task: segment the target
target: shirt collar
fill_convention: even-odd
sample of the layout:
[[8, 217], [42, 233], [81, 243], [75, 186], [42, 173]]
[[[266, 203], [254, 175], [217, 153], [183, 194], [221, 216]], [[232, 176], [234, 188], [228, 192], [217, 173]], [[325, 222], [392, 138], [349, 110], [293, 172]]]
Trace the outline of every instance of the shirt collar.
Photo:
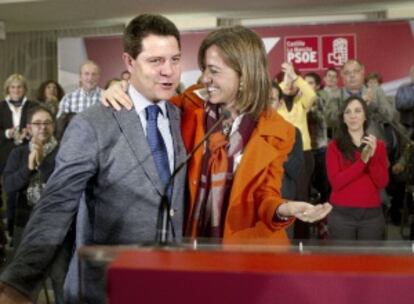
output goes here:
[[[6, 102], [10, 105], [12, 105], [11, 100], [10, 102], [11, 99], [9, 95], [7, 95], [5, 99]], [[24, 96], [22, 102], [21, 107], [23, 107], [27, 100], [27, 98], [28, 97]]]
[[100, 87], [97, 87], [91, 90], [87, 91], [82, 87], [80, 87], [80, 90], [81, 94], [88, 95], [92, 95], [100, 91]]
[[166, 102], [165, 100], [161, 100], [156, 103], [150, 101], [140, 93], [130, 84], [128, 89], [128, 93], [132, 100], [135, 108], [138, 114], [143, 113], [145, 114], [145, 108], [151, 105], [155, 104], [159, 106], [161, 110], [162, 115], [166, 118], [167, 111], [166, 106]]

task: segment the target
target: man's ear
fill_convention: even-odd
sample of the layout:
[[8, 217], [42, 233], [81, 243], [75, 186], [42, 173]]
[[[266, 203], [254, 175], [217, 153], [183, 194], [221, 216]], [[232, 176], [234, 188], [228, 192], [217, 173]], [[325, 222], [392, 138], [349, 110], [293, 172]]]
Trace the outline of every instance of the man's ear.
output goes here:
[[131, 70], [133, 66], [133, 63], [134, 59], [127, 53], [123, 53], [122, 58], [124, 62], [124, 64], [127, 70], [131, 73], [131, 72], [130, 68]]
[[32, 125], [29, 123], [27, 123], [26, 128], [28, 132], [28, 133], [31, 137], [32, 133]]

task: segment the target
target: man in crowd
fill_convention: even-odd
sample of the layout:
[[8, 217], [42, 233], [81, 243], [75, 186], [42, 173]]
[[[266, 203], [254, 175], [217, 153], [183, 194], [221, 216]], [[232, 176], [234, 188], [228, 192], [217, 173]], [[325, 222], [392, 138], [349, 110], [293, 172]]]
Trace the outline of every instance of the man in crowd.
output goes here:
[[335, 68], [331, 67], [326, 70], [324, 78], [324, 87], [322, 91], [321, 89], [321, 93], [325, 99], [326, 100], [327, 100], [332, 97], [338, 97], [340, 93], [340, 89], [338, 86], [338, 72]]
[[343, 102], [349, 97], [354, 95], [362, 97], [367, 103], [371, 121], [368, 129], [368, 133], [373, 135], [382, 140], [387, 141], [384, 128], [384, 124], [392, 121], [394, 112], [392, 106], [381, 87], [369, 88], [364, 85], [365, 68], [358, 60], [352, 59], [345, 63], [341, 70], [341, 75], [344, 85], [340, 90], [338, 97], [333, 96], [329, 98], [326, 107], [325, 116], [328, 127], [335, 129], [337, 126], [339, 112]]
[[400, 121], [406, 128], [410, 130], [411, 134], [414, 127], [414, 64], [410, 69], [410, 82], [404, 84], [399, 87], [396, 94], [395, 101], [396, 108], [400, 114]]
[[[282, 117], [299, 129], [302, 137], [305, 167], [298, 181], [297, 200], [309, 201], [311, 179], [314, 168], [314, 160], [311, 149], [311, 143], [309, 133], [307, 117], [307, 113], [314, 103], [316, 98], [316, 94], [312, 88], [295, 70], [292, 63], [282, 63], [282, 70], [284, 74], [283, 79], [280, 85], [283, 95], [277, 111]], [[295, 223], [295, 238], [300, 238], [304, 239], [309, 238], [310, 232], [308, 224], [298, 220]]]
[[100, 78], [100, 68], [95, 62], [88, 60], [81, 65], [80, 70], [80, 87], [76, 90], [72, 92], [66, 94], [61, 101], [59, 105], [59, 110], [57, 116], [58, 117], [63, 113], [70, 112], [77, 113], [81, 112], [99, 101], [101, 92], [101, 88], [97, 86]]
[[[77, 214], [76, 236], [84, 240], [83, 244], [136, 244], [155, 240], [160, 201], [171, 173], [185, 159], [185, 151], [180, 134], [180, 111], [167, 102], [174, 94], [179, 83], [181, 71], [181, 56], [179, 31], [171, 21], [159, 15], [141, 15], [131, 20], [124, 33], [124, 49], [123, 60], [131, 76], [128, 92], [134, 104], [134, 110], [117, 112], [98, 104], [76, 115], [66, 131], [56, 159], [56, 168], [26, 227], [21, 244], [12, 263], [0, 276], [0, 303], [25, 303], [30, 297], [33, 301], [37, 290]], [[82, 299], [66, 298], [67, 303], [105, 303], [105, 270], [83, 265], [82, 272], [84, 294]], [[185, 172], [185, 168], [176, 175], [170, 191], [172, 225], [178, 239], [182, 234]], [[73, 275], [75, 282], [80, 278]], [[171, 231], [168, 237], [173, 238]]]

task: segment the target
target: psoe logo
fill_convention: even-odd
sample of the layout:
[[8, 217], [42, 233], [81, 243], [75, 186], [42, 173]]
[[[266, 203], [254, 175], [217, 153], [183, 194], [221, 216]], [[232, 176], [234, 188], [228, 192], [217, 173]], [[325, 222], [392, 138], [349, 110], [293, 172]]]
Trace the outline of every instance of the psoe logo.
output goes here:
[[341, 66], [346, 62], [347, 62], [349, 57], [348, 50], [348, 43], [347, 39], [341, 38], [337, 38], [332, 41], [332, 50], [334, 51], [327, 53], [328, 59], [328, 64], [334, 65]]

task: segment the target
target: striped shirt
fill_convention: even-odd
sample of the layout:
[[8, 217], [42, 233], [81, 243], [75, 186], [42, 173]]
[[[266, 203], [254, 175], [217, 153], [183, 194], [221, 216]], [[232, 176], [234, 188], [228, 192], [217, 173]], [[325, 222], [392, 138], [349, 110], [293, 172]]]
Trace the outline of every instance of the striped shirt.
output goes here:
[[61, 117], [62, 113], [72, 112], [77, 113], [81, 112], [94, 104], [99, 102], [102, 89], [98, 87], [88, 92], [81, 88], [80, 88], [72, 92], [65, 95], [62, 99], [59, 105], [59, 109], [57, 117]]

